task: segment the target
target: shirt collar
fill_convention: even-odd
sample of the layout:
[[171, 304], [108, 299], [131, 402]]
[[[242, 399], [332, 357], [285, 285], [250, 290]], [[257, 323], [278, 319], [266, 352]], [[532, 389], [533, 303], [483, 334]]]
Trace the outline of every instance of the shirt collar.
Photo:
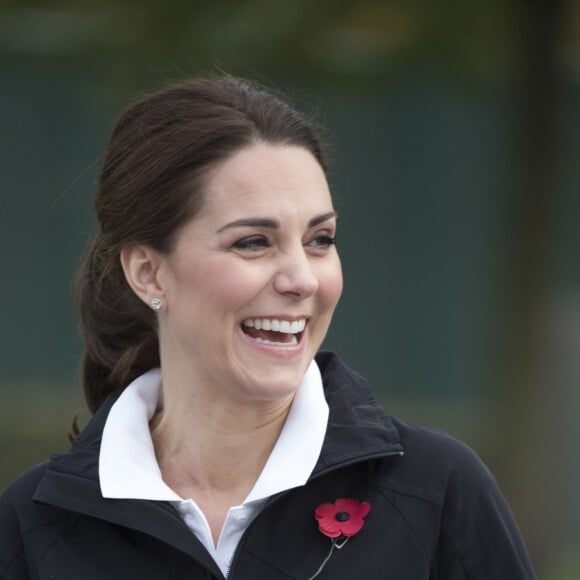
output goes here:
[[[155, 455], [149, 429], [149, 422], [156, 411], [161, 390], [161, 369], [152, 369], [139, 377], [126, 388], [111, 408], [103, 430], [99, 459], [99, 477], [102, 495], [106, 498], [140, 499], [164, 501], [178, 501], [183, 499], [164, 483]], [[324, 395], [321, 375], [316, 362], [312, 361], [295, 396], [284, 426], [264, 468], [243, 504], [266, 498], [285, 490], [304, 485], [311, 474], [320, 454], [327, 426], [329, 410]]]

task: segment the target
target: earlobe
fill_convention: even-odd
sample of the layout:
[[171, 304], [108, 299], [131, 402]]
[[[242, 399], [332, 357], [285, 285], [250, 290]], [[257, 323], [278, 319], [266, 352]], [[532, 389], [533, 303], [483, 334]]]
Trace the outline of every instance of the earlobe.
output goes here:
[[121, 251], [120, 256], [121, 264], [127, 281], [137, 296], [148, 305], [151, 305], [151, 301], [164, 293], [159, 284], [157, 276], [160, 262], [158, 253], [148, 246], [141, 245], [125, 246]]

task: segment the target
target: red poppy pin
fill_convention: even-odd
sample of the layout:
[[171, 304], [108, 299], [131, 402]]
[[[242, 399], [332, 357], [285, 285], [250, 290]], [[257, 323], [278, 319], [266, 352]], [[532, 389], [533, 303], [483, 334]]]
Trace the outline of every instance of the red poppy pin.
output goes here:
[[345, 545], [349, 538], [357, 534], [362, 528], [364, 524], [364, 519], [370, 511], [370, 503], [347, 498], [341, 498], [332, 503], [325, 503], [318, 506], [315, 511], [315, 517], [318, 522], [320, 532], [331, 539], [331, 547], [328, 554], [315, 574], [307, 580], [312, 580], [319, 575], [330, 558], [335, 548], [340, 549]]

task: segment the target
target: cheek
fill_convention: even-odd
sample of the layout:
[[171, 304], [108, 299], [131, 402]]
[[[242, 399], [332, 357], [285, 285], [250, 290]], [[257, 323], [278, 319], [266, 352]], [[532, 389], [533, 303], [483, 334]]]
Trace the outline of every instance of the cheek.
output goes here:
[[320, 274], [319, 293], [325, 307], [333, 310], [339, 300], [342, 293], [343, 285], [343, 280], [340, 260], [336, 256], [336, 260], [333, 263], [328, 265]]
[[206, 304], [216, 304], [225, 309], [232, 308], [234, 309], [248, 304], [262, 289], [264, 281], [260, 273], [250, 268], [242, 267], [234, 262], [219, 260], [204, 260], [194, 269], [190, 270], [185, 284], [190, 290], [191, 294], [197, 296], [200, 302]]

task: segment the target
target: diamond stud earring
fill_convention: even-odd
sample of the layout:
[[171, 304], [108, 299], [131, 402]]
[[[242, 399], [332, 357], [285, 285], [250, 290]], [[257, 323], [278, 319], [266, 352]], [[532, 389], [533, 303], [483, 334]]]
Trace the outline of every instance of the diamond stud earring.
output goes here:
[[155, 311], [159, 312], [160, 311], [164, 308], [165, 304], [163, 300], [159, 298], [153, 298], [150, 303], [151, 308]]

